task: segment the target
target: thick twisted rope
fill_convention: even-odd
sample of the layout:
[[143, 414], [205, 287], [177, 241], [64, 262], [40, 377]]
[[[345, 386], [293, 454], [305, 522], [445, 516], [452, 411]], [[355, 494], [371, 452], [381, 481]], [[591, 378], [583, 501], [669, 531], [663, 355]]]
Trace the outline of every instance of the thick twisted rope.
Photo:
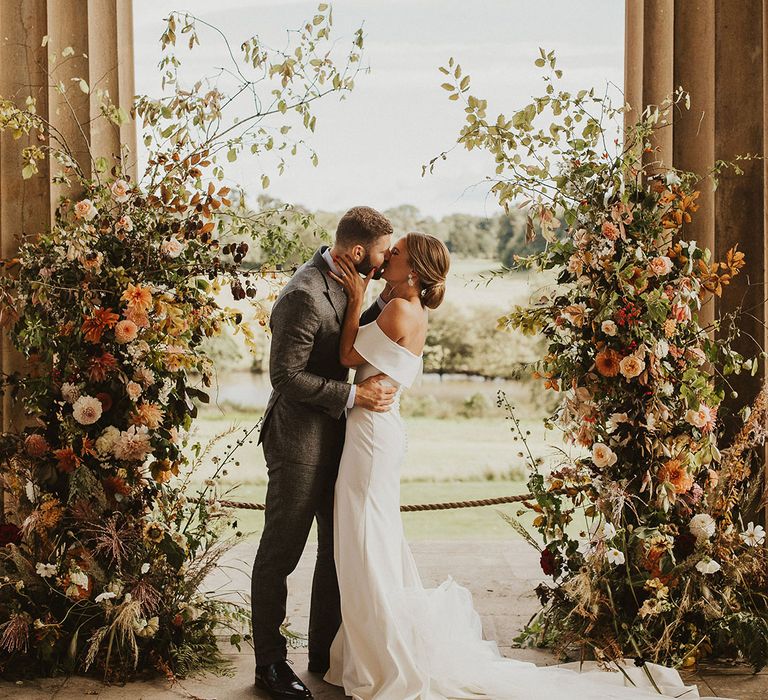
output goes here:
[[[509, 503], [522, 502], [533, 498], [533, 494], [527, 493], [518, 495], [476, 500], [471, 500], [459, 502], [453, 502], [422, 504], [401, 505], [400, 512], [410, 512], [454, 509], [497, 505]], [[265, 504], [225, 500], [217, 501], [222, 507], [229, 508], [256, 510], [265, 510]]]

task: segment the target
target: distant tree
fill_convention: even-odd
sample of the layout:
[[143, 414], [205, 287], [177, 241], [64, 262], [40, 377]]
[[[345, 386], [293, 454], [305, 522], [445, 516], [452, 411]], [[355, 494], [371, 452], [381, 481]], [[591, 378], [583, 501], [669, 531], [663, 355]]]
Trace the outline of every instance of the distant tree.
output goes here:
[[[242, 262], [247, 266], [260, 267], [269, 256], [281, 252], [287, 269], [300, 264], [318, 247], [329, 240], [328, 233], [316, 214], [299, 204], [289, 205], [278, 199], [263, 193], [257, 196], [257, 207], [254, 209], [243, 203], [241, 207], [244, 217], [253, 222], [258, 222], [263, 226], [272, 226], [281, 233], [280, 238], [272, 243], [272, 249], [251, 245]], [[245, 203], [245, 195], [241, 192], [240, 196]], [[276, 246], [282, 246], [280, 251], [276, 251]], [[237, 236], [236, 230], [233, 234]]]
[[514, 261], [514, 255], [529, 255], [543, 250], [545, 245], [543, 237], [537, 234], [534, 240], [526, 243], [526, 217], [524, 213], [516, 209], [507, 214], [502, 214], [497, 217], [497, 252], [498, 258], [503, 265], [511, 266]]
[[445, 232], [445, 238], [446, 244], [452, 253], [462, 257], [485, 258], [495, 259], [498, 246], [495, 222], [491, 219], [464, 214], [453, 214], [442, 218], [442, 222]]
[[468, 336], [464, 315], [459, 308], [451, 304], [444, 304], [439, 311], [431, 315], [424, 351], [424, 371], [436, 373], [441, 376], [448, 373], [467, 372], [473, 349], [471, 340]]
[[423, 218], [418, 207], [410, 204], [405, 204], [382, 211], [383, 213], [391, 222], [395, 231], [399, 233], [404, 233], [409, 231], [418, 230], [418, 224]]
[[519, 378], [524, 365], [540, 358], [539, 340], [525, 336], [521, 333], [497, 329], [497, 319], [503, 315], [503, 310], [492, 308], [461, 308], [451, 304], [446, 304], [431, 315], [428, 333], [424, 350], [424, 371], [440, 374], [463, 374], [481, 376], [488, 378]]

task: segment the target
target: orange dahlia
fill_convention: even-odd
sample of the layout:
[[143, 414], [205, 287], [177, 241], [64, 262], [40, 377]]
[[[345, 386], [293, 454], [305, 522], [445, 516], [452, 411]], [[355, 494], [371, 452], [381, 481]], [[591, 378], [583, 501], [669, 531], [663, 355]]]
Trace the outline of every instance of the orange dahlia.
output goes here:
[[162, 423], [164, 416], [164, 411], [155, 403], [142, 401], [135, 407], [135, 411], [131, 418], [131, 424], [144, 425], [151, 429], [157, 429]]
[[127, 288], [121, 297], [121, 300], [126, 301], [129, 309], [135, 310], [146, 313], [152, 307], [152, 298], [150, 290], [140, 285], [134, 285], [129, 283]]
[[602, 375], [606, 377], [613, 377], [619, 374], [621, 357], [618, 352], [609, 348], [602, 351], [596, 356], [595, 361], [597, 371]]
[[71, 473], [81, 464], [81, 460], [71, 447], [56, 449], [53, 453], [57, 461], [57, 466], [60, 471], [67, 473]]
[[82, 325], [81, 330], [84, 335], [85, 340], [92, 343], [99, 343], [102, 335], [107, 329], [114, 327], [119, 319], [119, 315], [112, 312], [110, 308], [104, 309], [96, 308], [92, 317], [86, 317]]
[[692, 487], [695, 481], [687, 468], [679, 459], [674, 458], [667, 461], [658, 471], [658, 478], [660, 483], [669, 482], [675, 489], [676, 493], [687, 493]]

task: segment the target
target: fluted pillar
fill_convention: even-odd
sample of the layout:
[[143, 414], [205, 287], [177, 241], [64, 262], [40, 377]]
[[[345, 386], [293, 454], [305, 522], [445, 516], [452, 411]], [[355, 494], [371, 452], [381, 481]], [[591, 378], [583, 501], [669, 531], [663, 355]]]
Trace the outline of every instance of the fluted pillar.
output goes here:
[[[0, 95], [22, 105], [27, 96], [35, 99], [37, 112], [44, 115], [50, 114], [48, 82], [46, 71], [47, 50], [41, 47], [48, 25], [47, 8], [45, 2], [0, 2]], [[34, 142], [35, 136], [14, 140], [10, 133], [0, 133], [0, 252], [3, 259], [13, 258], [16, 254], [21, 236], [34, 235], [46, 229], [50, 222], [51, 202], [50, 167], [47, 161], [39, 163], [39, 176], [24, 180], [21, 176], [21, 150]], [[0, 365], [4, 375], [23, 369], [23, 358], [11, 345], [7, 335], [4, 331], [0, 348]], [[2, 401], [2, 429], [6, 432], [19, 425], [10, 394], [6, 392]]]
[[[127, 144], [135, 155], [136, 136], [132, 122], [119, 127], [94, 118], [99, 114], [97, 90], [107, 90], [112, 101], [129, 114], [134, 95], [132, 0], [3, 0], [0, 4], [0, 96], [22, 105], [29, 96], [35, 100], [37, 112], [50, 122], [69, 144], [86, 176], [92, 176], [94, 157], [106, 157], [109, 169], [120, 155], [120, 143]], [[29, 143], [27, 139], [14, 140], [8, 133], [0, 136], [0, 253], [5, 260], [17, 253], [20, 237], [36, 235], [48, 228], [59, 197], [64, 192], [50, 182], [58, 170], [58, 163], [39, 163], [40, 174], [27, 180], [21, 178], [21, 151]], [[3, 334], [0, 346], [0, 366], [4, 374], [25, 370], [22, 359]], [[2, 426], [4, 431], [18, 429], [24, 422], [20, 410], [6, 393], [2, 403]], [[132, 174], [135, 157], [126, 166], [127, 173]], [[84, 81], [80, 90], [73, 77]], [[60, 94], [59, 84], [66, 88], [66, 95]]]
[[[764, 48], [768, 31], [768, 0], [626, 0], [625, 95], [634, 110], [626, 119], [630, 125], [645, 105], [664, 99], [659, 86], [681, 87], [691, 94], [691, 109], [675, 113], [672, 128], [657, 142], [658, 152], [671, 154], [667, 164], [704, 175], [718, 160], [731, 161], [740, 155], [768, 153], [768, 113], [765, 106], [768, 93], [768, 63]], [[700, 183], [699, 209], [692, 224], [685, 227], [684, 234], [710, 249], [718, 261], [736, 244], [746, 255], [746, 267], [724, 291], [724, 297], [708, 304], [699, 318], [705, 323], [741, 308], [738, 324], [741, 335], [733, 345], [746, 356], [755, 356], [766, 347], [766, 233], [768, 226], [766, 207], [767, 163], [757, 160], [739, 161], [743, 174], [724, 172], [715, 191], [707, 180]], [[733, 411], [752, 401], [767, 375], [762, 360], [757, 378], [745, 375], [727, 377], [732, 389], [738, 393], [738, 398], [727, 397], [725, 405]], [[672, 84], [667, 80], [671, 56]]]
[[624, 73], [624, 94], [628, 110], [625, 114], [625, 129], [639, 120], [643, 107], [643, 85], [644, 23], [644, 0], [627, 0], [625, 10], [625, 50]]
[[[681, 110], [675, 115], [674, 124], [673, 162], [676, 167], [703, 175], [711, 169], [715, 160], [715, 31], [715, 9], [713, 0], [675, 0], [674, 71], [674, 86], [682, 86], [690, 95], [690, 111]], [[685, 229], [686, 237], [715, 252], [715, 224], [714, 191], [711, 181], [703, 180], [700, 184], [699, 209]], [[712, 299], [702, 308], [699, 318], [703, 325], [711, 325], [715, 316], [715, 303]]]
[[[762, 21], [763, 0], [719, 0], [715, 6], [715, 158], [728, 161], [740, 155], [764, 153], [764, 117]], [[765, 183], [763, 162], [747, 159], [739, 164], [744, 172], [740, 175], [728, 171], [723, 174], [715, 194], [715, 251], [718, 258], [723, 258], [727, 250], [737, 245], [746, 255], [747, 265], [742, 274], [735, 278], [718, 303], [719, 314], [724, 315], [742, 308], [738, 326], [742, 334], [735, 346], [746, 355], [755, 355], [765, 348], [764, 325], [766, 321], [765, 292]], [[759, 382], [746, 374], [732, 378], [732, 383], [739, 396], [731, 405], [735, 407], [751, 402], [759, 389]], [[765, 378], [764, 368], [758, 377]]]
[[[642, 67], [643, 71], [642, 90], [642, 106], [659, 104], [673, 92], [674, 58], [673, 50], [674, 28], [674, 0], [643, 0], [643, 50]], [[655, 132], [652, 144], [655, 151], [643, 154], [644, 165], [652, 165], [659, 162], [663, 164], [669, 163], [672, 158], [673, 135], [671, 124], [660, 124], [661, 128]]]

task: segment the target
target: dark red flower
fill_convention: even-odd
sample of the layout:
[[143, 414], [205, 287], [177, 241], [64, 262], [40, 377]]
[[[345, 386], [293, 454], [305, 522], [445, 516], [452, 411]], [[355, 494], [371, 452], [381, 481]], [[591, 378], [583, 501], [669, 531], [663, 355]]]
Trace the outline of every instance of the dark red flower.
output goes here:
[[57, 466], [59, 470], [65, 473], [71, 473], [81, 465], [82, 461], [70, 446], [53, 451], [53, 454], [57, 461]]
[[128, 496], [131, 492], [131, 487], [121, 477], [115, 476], [110, 476], [102, 479], [102, 485], [106, 494], [110, 496], [118, 494], [122, 496]]
[[556, 559], [554, 553], [550, 549], [546, 548], [541, 552], [540, 563], [541, 568], [545, 575], [554, 575], [556, 570]]
[[105, 412], [109, 411], [113, 404], [112, 398], [110, 394], [106, 392], [99, 392], [94, 396], [99, 400], [102, 405], [102, 411]]
[[696, 543], [696, 537], [691, 533], [683, 533], [675, 537], [674, 541], [673, 552], [675, 559], [679, 562], [691, 555], [694, 551]]
[[4, 547], [11, 544], [18, 545], [21, 543], [21, 531], [16, 525], [9, 523], [0, 524], [0, 547]]

